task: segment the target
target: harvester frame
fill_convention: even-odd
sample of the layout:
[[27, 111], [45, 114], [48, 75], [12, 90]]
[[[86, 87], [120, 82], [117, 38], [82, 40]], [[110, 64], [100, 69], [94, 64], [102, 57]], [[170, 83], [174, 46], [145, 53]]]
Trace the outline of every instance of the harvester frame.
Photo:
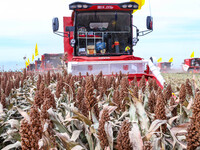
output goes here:
[[188, 59], [184, 59], [184, 63], [182, 65], [182, 69], [187, 72], [192, 73], [200, 73], [200, 58], [190, 58]]
[[[147, 30], [140, 32], [138, 28], [132, 24], [133, 20], [132, 14], [133, 10], [138, 10], [138, 4], [134, 2], [121, 3], [93, 4], [81, 2], [76, 2], [69, 5], [69, 9], [73, 11], [71, 17], [63, 17], [64, 28], [64, 32], [62, 36], [64, 36], [64, 52], [67, 53], [67, 59], [66, 63], [68, 66], [68, 72], [74, 75], [78, 75], [80, 71], [83, 76], [87, 74], [87, 73], [97, 75], [101, 70], [104, 75], [110, 75], [121, 72], [124, 74], [128, 74], [128, 78], [131, 82], [136, 75], [138, 82], [144, 75], [147, 81], [149, 77], [150, 77], [155, 79], [161, 88], [164, 84], [164, 80], [157, 69], [150, 60], [145, 60], [139, 57], [135, 57], [133, 54], [133, 48], [139, 40], [137, 36], [142, 36], [149, 33], [153, 31], [153, 19], [151, 16], [147, 16]], [[54, 33], [58, 34], [63, 33], [58, 31], [59, 25], [58, 18], [53, 18], [53, 29]], [[136, 34], [133, 39], [133, 27], [137, 28], [136, 29]]]
[[63, 53], [55, 53], [57, 54], [50, 53], [46, 53], [41, 56], [41, 60], [40, 71], [57, 71], [61, 69], [62, 67], [62, 61]]
[[158, 62], [157, 65], [161, 72], [167, 72], [171, 70], [172, 62]]

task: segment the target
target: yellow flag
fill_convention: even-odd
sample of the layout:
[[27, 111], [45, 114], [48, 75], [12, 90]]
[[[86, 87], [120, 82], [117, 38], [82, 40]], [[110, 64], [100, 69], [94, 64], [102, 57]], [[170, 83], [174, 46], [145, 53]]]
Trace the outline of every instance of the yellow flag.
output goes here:
[[30, 61], [28, 57], [28, 66], [30, 63]]
[[173, 62], [173, 57], [169, 59], [169, 62]]
[[194, 58], [194, 51], [193, 51], [190, 57], [193, 58]]
[[38, 56], [38, 49], [37, 44], [36, 42], [35, 51], [35, 56]]
[[162, 62], [162, 58], [160, 58], [156, 61], [158, 62]]
[[[138, 4], [139, 6], [138, 5], [138, 9], [139, 11], [144, 4], [145, 4], [145, 0], [130, 0], [130, 2], [134, 2]], [[133, 10], [133, 13], [137, 11], [138, 10]]]
[[25, 63], [26, 65], [26, 69], [28, 65], [29, 65], [27, 61]]
[[34, 61], [34, 54], [32, 54], [32, 61]]

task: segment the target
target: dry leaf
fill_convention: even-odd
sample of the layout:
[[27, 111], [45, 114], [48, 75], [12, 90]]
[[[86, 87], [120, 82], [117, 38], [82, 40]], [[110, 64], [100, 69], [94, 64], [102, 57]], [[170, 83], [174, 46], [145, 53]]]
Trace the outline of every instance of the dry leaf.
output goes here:
[[143, 150], [143, 142], [139, 128], [137, 124], [135, 122], [134, 124], [133, 122], [131, 131], [129, 131], [129, 135], [130, 141], [133, 147], [133, 149], [138, 150]]
[[84, 148], [79, 145], [77, 145], [70, 150], [83, 150]]
[[21, 109], [17, 107], [16, 107], [19, 113], [30, 123], [30, 118], [28, 114], [24, 111]]
[[172, 125], [173, 121], [180, 117], [179, 115], [174, 117], [173, 117], [168, 120], [169, 125]]
[[149, 130], [148, 131], [148, 132], [145, 137], [146, 137], [147, 141], [149, 141], [153, 133], [162, 125], [168, 122], [166, 121], [168, 120], [161, 120], [155, 119], [157, 120], [154, 120], [150, 126]]
[[104, 128], [106, 133], [110, 148], [113, 149], [113, 135], [112, 124], [109, 122], [105, 122]]
[[11, 128], [14, 128], [19, 129], [20, 128], [20, 124], [18, 120], [12, 119], [11, 119], [6, 122], [4, 123], [7, 123], [11, 125]]
[[21, 142], [17, 141], [16, 143], [8, 145], [1, 150], [7, 150], [20, 147], [21, 146]]
[[70, 140], [75, 142], [79, 136], [82, 131], [83, 130], [75, 130], [74, 132], [73, 130], [72, 136]]

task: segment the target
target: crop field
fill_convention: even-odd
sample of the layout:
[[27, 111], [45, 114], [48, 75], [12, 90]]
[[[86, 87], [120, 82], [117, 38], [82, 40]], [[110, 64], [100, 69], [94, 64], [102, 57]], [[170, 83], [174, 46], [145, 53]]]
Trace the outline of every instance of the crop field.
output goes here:
[[135, 79], [129, 83], [126, 75], [120, 73], [113, 76], [104, 76], [100, 72], [97, 76], [89, 75], [85, 77], [77, 76], [73, 76], [64, 71], [59, 73], [49, 72], [40, 74], [27, 72], [24, 69], [23, 73], [19, 72], [5, 72], [0, 73], [0, 96], [1, 100], [0, 107], [0, 149], [6, 150], [11, 149], [36, 150], [40, 149], [47, 150], [51, 149], [84, 150], [134, 150], [183, 149], [194, 150], [200, 148], [200, 93], [199, 89], [200, 83], [200, 74], [166, 73], [163, 76], [167, 82], [162, 90], [153, 79], [147, 79], [143, 76], [139, 82]]

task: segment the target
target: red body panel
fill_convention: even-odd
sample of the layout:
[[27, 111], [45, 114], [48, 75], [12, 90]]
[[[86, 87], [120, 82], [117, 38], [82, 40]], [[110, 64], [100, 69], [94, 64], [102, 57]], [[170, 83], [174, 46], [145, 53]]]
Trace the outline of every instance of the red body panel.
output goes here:
[[38, 68], [39, 65], [41, 65], [42, 62], [40, 60], [36, 60], [35, 63], [35, 71], [41, 71], [41, 68], [40, 67]]
[[200, 58], [190, 58], [188, 59], [184, 59], [184, 64], [188, 66], [189, 66], [188, 71], [192, 71], [194, 73], [199, 73], [200, 71], [200, 64], [196, 65], [195, 63], [194, 65], [192, 61], [196, 60], [195, 59], [200, 61]]
[[106, 10], [104, 11], [108, 10], [112, 10], [125, 11], [134, 11], [131, 9], [123, 9], [121, 8], [117, 5], [108, 5], [110, 4], [106, 5], [97, 5], [99, 4], [95, 5], [87, 9], [77, 9], [77, 11], [91, 11], [102, 10]]
[[[73, 47], [71, 47], [70, 42], [71, 39], [73, 39], [73, 32], [70, 32], [70, 39], [66, 37], [64, 37], [64, 52], [66, 53], [67, 51], [68, 57], [68, 61], [71, 61], [73, 57]], [[65, 32], [65, 27], [68, 26], [73, 26], [73, 22], [71, 18], [72, 17], [63, 17], [64, 30]]]
[[28, 72], [30, 70], [30, 66], [28, 64], [27, 69]]
[[[165, 72], [170, 70], [171, 68], [171, 62], [160, 62], [158, 63], [157, 64], [157, 65], [160, 69], [161, 72]], [[169, 65], [170, 65], [170, 66], [169, 67]]]
[[188, 65], [189, 67], [191, 63], [191, 59], [185, 59], [184, 62], [184, 64]]
[[42, 71], [46, 70], [45, 69], [45, 59], [43, 54], [41, 57], [42, 60], [40, 61], [42, 61], [41, 66], [40, 66]]
[[72, 60], [73, 61], [81, 62], [82, 61], [113, 61], [128, 60], [141, 60], [143, 59], [139, 57], [135, 57], [130, 55], [124, 55], [120, 56], [110, 56], [94, 57], [78, 56], [74, 56]]
[[57, 68], [52, 68], [52, 66], [47, 63], [45, 63], [45, 62], [47, 58], [45, 57], [52, 56], [58, 57], [62, 55], [63, 57], [63, 54], [44, 54], [40, 57], [42, 57], [41, 64], [40, 69], [41, 67], [41, 71], [46, 71], [57, 70]]

